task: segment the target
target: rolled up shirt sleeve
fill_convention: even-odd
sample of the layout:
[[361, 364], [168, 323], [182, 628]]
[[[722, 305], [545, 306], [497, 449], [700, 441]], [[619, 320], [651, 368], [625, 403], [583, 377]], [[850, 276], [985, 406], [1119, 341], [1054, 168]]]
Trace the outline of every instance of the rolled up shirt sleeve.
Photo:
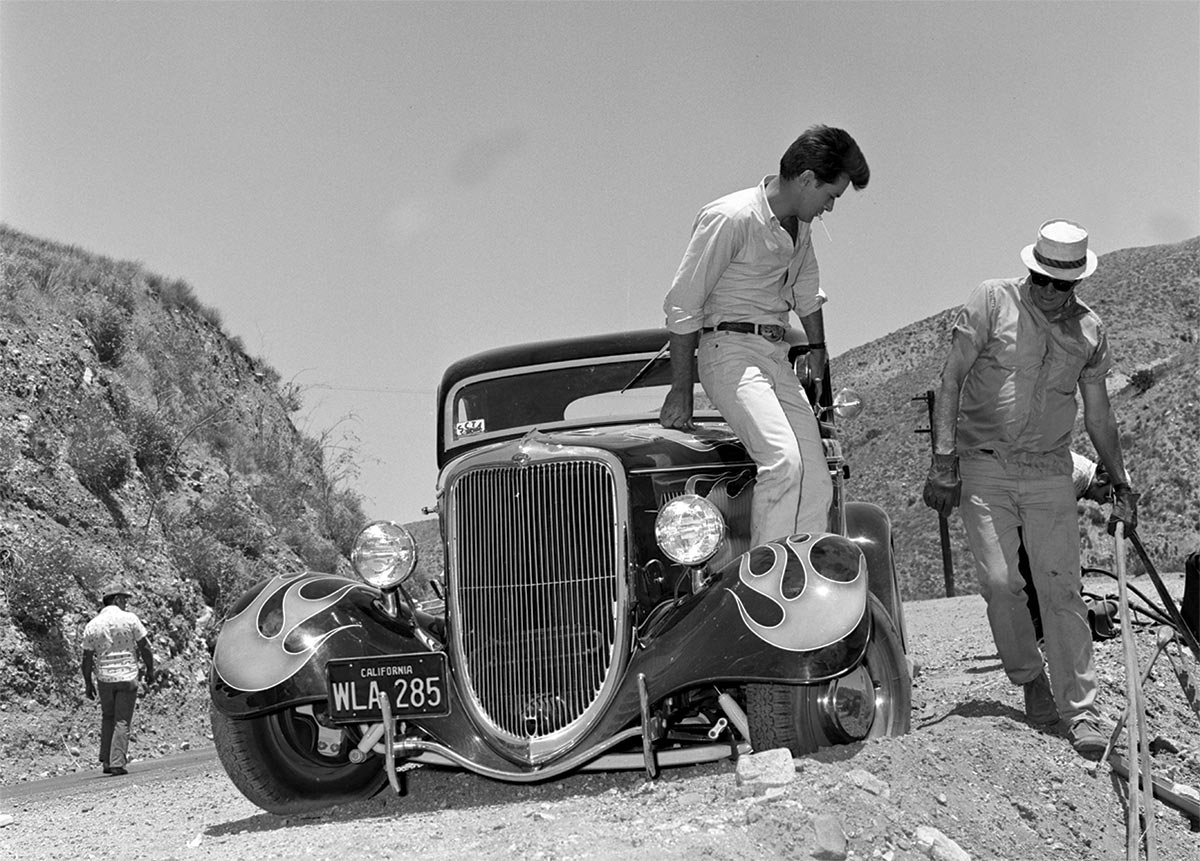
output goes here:
[[1112, 357], [1106, 332], [1102, 325], [1097, 325], [1095, 329], [1096, 348], [1088, 359], [1080, 375], [1080, 382], [1093, 382], [1102, 381], [1112, 374]]
[[795, 313], [800, 317], [805, 317], [821, 309], [827, 300], [827, 296], [820, 286], [819, 265], [810, 241], [800, 261], [792, 290]]
[[707, 210], [701, 212], [694, 225], [691, 239], [663, 305], [667, 329], [674, 334], [687, 334], [699, 331], [703, 327], [704, 307], [706, 300], [744, 241], [739, 224], [719, 211]]

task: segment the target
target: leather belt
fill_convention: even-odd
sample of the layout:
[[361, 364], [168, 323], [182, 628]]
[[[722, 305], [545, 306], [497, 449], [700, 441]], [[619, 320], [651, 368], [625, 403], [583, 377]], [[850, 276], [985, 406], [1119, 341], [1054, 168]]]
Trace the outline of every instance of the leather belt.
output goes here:
[[785, 326], [776, 324], [758, 324], [747, 322], [722, 322], [713, 327], [703, 327], [700, 332], [706, 333], [716, 331], [730, 331], [748, 334], [756, 334], [772, 342], [781, 341], [785, 335], [787, 330]]

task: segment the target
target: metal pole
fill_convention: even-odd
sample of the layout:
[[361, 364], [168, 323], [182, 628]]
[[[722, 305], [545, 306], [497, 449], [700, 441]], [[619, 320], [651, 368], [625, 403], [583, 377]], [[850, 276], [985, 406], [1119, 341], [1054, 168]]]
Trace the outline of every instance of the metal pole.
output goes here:
[[1129, 765], [1126, 856], [1129, 861], [1138, 861], [1139, 847], [1144, 842], [1147, 861], [1156, 861], [1157, 852], [1154, 803], [1147, 722], [1128, 596], [1126, 570], [1124, 522], [1117, 522], [1114, 532], [1115, 565], [1118, 583], [1118, 597], [1126, 675], [1126, 692], [1131, 719], [1126, 722]]
[[[948, 519], [939, 513], [938, 518], [939, 535], [944, 579], [945, 595], [952, 598], [956, 594], [948, 524]], [[929, 428], [916, 428], [914, 432], [920, 434], [928, 434], [930, 439], [931, 454], [933, 450], [934, 442], [932, 432], [935, 392], [931, 388], [922, 395], [913, 397], [911, 401], [926, 401], [929, 424]]]

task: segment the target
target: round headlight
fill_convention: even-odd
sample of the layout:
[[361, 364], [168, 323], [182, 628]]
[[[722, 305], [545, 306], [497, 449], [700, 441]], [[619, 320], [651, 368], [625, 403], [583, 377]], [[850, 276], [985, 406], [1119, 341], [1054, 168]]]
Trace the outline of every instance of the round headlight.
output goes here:
[[381, 589], [394, 587], [411, 575], [417, 563], [418, 551], [416, 542], [410, 532], [402, 526], [390, 521], [375, 521], [364, 527], [356, 537], [351, 555], [351, 561], [359, 576], [371, 585]]
[[725, 534], [724, 518], [716, 507], [706, 499], [696, 495], [688, 494], [673, 499], [661, 508], [656, 520], [655, 529], [658, 545], [667, 556], [675, 562], [687, 565], [699, 565], [711, 558], [720, 546]]

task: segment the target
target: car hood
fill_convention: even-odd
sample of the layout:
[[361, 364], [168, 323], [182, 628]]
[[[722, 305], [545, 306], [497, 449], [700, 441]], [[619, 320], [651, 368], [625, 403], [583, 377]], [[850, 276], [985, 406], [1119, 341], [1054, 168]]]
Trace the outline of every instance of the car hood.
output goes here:
[[695, 431], [683, 431], [665, 428], [655, 422], [632, 425], [601, 426], [543, 432], [532, 432], [520, 440], [497, 446], [501, 451], [506, 447], [536, 446], [545, 454], [551, 454], [556, 447], [565, 451], [581, 448], [601, 449], [614, 455], [623, 463], [627, 471], [642, 471], [671, 468], [745, 465], [751, 462], [738, 438], [725, 423], [707, 423], [699, 425]]

